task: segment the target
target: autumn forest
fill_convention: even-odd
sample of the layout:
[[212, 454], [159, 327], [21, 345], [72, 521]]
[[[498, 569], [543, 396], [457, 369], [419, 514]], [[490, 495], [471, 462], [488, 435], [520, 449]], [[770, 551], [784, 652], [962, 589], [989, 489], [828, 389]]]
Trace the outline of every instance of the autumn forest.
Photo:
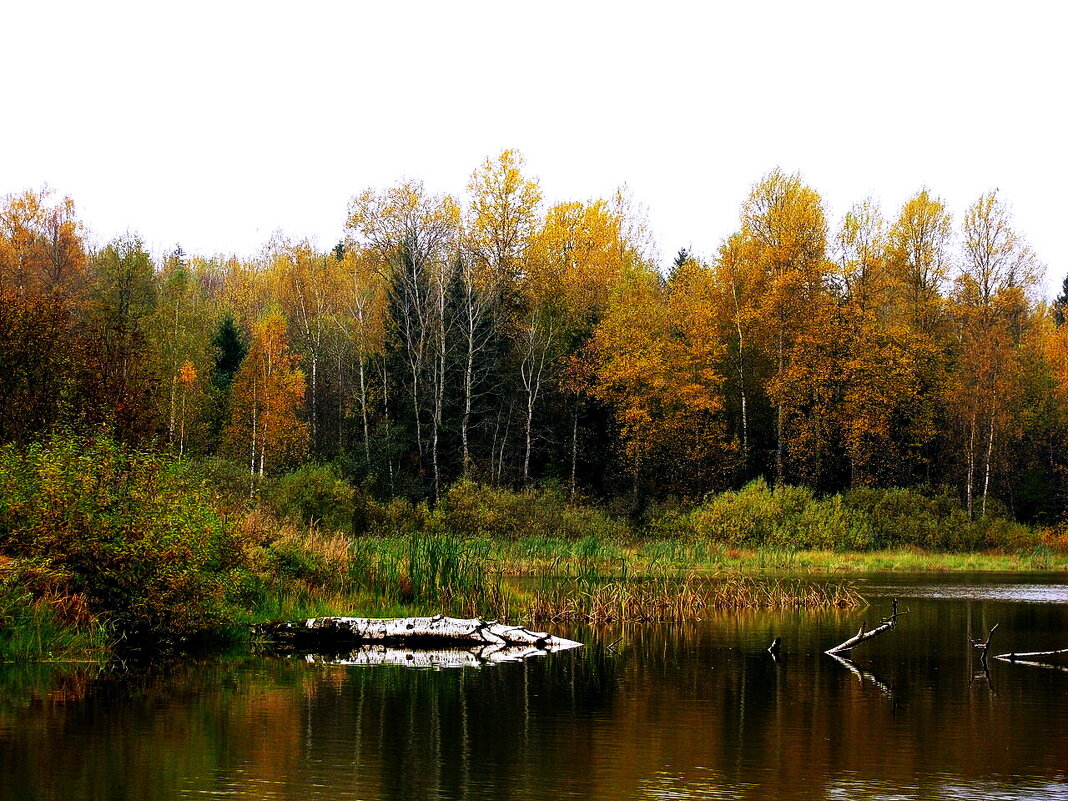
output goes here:
[[992, 191], [965, 209], [948, 209], [932, 189], [921, 189], [899, 209], [886, 210], [865, 199], [853, 205], [841, 221], [828, 220], [822, 198], [800, 176], [772, 170], [741, 199], [737, 229], [707, 262], [680, 250], [666, 274], [655, 265], [641, 211], [623, 190], [609, 198], [546, 205], [520, 154], [506, 150], [476, 167], [463, 196], [435, 195], [413, 179], [352, 196], [343, 233], [329, 251], [276, 233], [257, 258], [202, 257], [180, 249], [156, 261], [132, 233], [94, 249], [73, 200], [44, 189], [9, 194], [0, 206], [0, 441], [25, 445], [56, 432], [101, 431], [133, 448], [171, 451], [176, 457], [226, 460], [252, 476], [278, 475], [308, 463], [330, 463], [376, 498], [438, 499], [460, 478], [511, 489], [541, 483], [630, 510], [665, 502], [685, 503], [762, 478], [770, 484], [802, 485], [821, 495], [862, 487], [942, 488], [975, 519], [996, 511], [1030, 522], [1059, 522], [1068, 502], [1068, 334], [1060, 304], [1040, 298], [1041, 261], [1018, 233], [1006, 199]]

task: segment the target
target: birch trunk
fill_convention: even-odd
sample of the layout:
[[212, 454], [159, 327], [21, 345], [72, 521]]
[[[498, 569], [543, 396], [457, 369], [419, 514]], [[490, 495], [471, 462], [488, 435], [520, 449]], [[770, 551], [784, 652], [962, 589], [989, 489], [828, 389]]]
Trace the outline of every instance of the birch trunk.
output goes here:
[[740, 304], [738, 296], [737, 283], [735, 277], [732, 272], [731, 279], [731, 289], [734, 308], [734, 319], [738, 343], [738, 369], [743, 438], [743, 457], [748, 460], [749, 445], [748, 436], [747, 400], [745, 385], [744, 356], [744, 341], [741, 320]]
[[529, 327], [525, 333], [527, 337], [527, 352], [521, 365], [521, 378], [526, 394], [526, 407], [525, 444], [523, 470], [523, 483], [528, 486], [530, 476], [529, 467], [532, 448], [532, 432], [534, 411], [543, 381], [553, 337], [553, 328], [551, 323], [546, 323], [544, 333], [536, 312], [531, 315]]
[[991, 397], [987, 443], [984, 468], [984, 475], [983, 492], [981, 510], [981, 517], [985, 519], [988, 493], [990, 480], [994, 440], [995, 430], [996, 392], [996, 372], [993, 380], [994, 384], [991, 388]]

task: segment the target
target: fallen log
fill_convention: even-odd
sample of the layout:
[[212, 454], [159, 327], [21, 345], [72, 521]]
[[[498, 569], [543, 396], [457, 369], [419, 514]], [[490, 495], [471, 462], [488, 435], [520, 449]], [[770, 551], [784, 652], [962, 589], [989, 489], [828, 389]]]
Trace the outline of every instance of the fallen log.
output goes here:
[[[1013, 664], [1035, 667], [1063, 672], [1068, 672], [1068, 665], [1051, 663], [1046, 661], [1036, 661], [1030, 660], [1017, 659], [1013, 660], [1004, 660], [1009, 661]], [[1003, 657], [999, 656], [994, 658], [1000, 659]]]
[[578, 642], [556, 637], [545, 632], [532, 631], [521, 626], [511, 626], [494, 621], [452, 618], [439, 615], [431, 617], [387, 618], [333, 617], [310, 618], [305, 621], [261, 624], [255, 628], [256, 633], [303, 647], [331, 647], [373, 643], [441, 648], [458, 645], [475, 645], [516, 646], [546, 651], [562, 650], [582, 646]]
[[870, 630], [866, 629], [866, 623], [862, 622], [857, 634], [825, 652], [830, 655], [847, 654], [860, 644], [872, 638], [891, 630], [895, 627], [897, 617], [908, 612], [908, 608], [899, 612], [897, 599], [895, 597], [892, 602], [892, 615], [881, 621], [880, 625]]
[[[1033, 665], [1038, 663], [1047, 664], [1052, 660], [1064, 658], [1068, 658], [1068, 648], [1055, 650], [1039, 652], [1013, 652], [996, 655], [996, 659], [1013, 663], [1026, 664]], [[1057, 665], [1048, 665], [1052, 667], [1060, 667]]]

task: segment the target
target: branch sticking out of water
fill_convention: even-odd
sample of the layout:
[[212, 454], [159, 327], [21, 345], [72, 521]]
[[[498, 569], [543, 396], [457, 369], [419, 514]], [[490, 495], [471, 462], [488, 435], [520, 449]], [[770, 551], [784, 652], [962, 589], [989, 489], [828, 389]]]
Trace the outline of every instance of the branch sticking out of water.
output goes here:
[[907, 613], [908, 609], [899, 611], [897, 599], [895, 597], [892, 602], [892, 614], [883, 620], [880, 625], [870, 630], [866, 629], [866, 623], [862, 622], [857, 634], [825, 652], [830, 655], [849, 654], [855, 647], [868, 640], [895, 628], [896, 622], [899, 615]]
[[973, 647], [980, 650], [980, 660], [985, 666], [986, 662], [987, 654], [992, 636], [994, 632], [1001, 623], [996, 623], [989, 631], [986, 640], [972, 639], [970, 641]]

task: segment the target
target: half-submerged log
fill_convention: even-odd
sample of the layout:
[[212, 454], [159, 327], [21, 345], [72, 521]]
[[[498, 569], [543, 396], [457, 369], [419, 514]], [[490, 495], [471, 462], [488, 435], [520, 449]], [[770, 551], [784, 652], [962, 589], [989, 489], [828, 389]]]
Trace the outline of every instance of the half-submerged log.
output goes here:
[[881, 621], [880, 625], [870, 630], [866, 629], [866, 623], [862, 622], [857, 634], [825, 652], [830, 655], [849, 654], [855, 647], [872, 638], [891, 630], [895, 627], [897, 617], [908, 612], [908, 608], [899, 612], [897, 599], [895, 597], [892, 602], [892, 615]]
[[996, 659], [1016, 664], [1057, 669], [1058, 670], [1068, 670], [1067, 666], [1057, 663], [1064, 662], [1068, 657], [1068, 648], [1055, 650], [1039, 652], [1013, 652], [996, 655]]
[[521, 626], [511, 626], [494, 621], [453, 618], [438, 615], [431, 617], [387, 618], [333, 617], [312, 618], [297, 622], [262, 624], [256, 628], [257, 632], [302, 647], [323, 647], [334, 648], [370, 643], [440, 648], [455, 646], [513, 646], [550, 652], [582, 646], [579, 642], [553, 636], [545, 632], [532, 631]]

